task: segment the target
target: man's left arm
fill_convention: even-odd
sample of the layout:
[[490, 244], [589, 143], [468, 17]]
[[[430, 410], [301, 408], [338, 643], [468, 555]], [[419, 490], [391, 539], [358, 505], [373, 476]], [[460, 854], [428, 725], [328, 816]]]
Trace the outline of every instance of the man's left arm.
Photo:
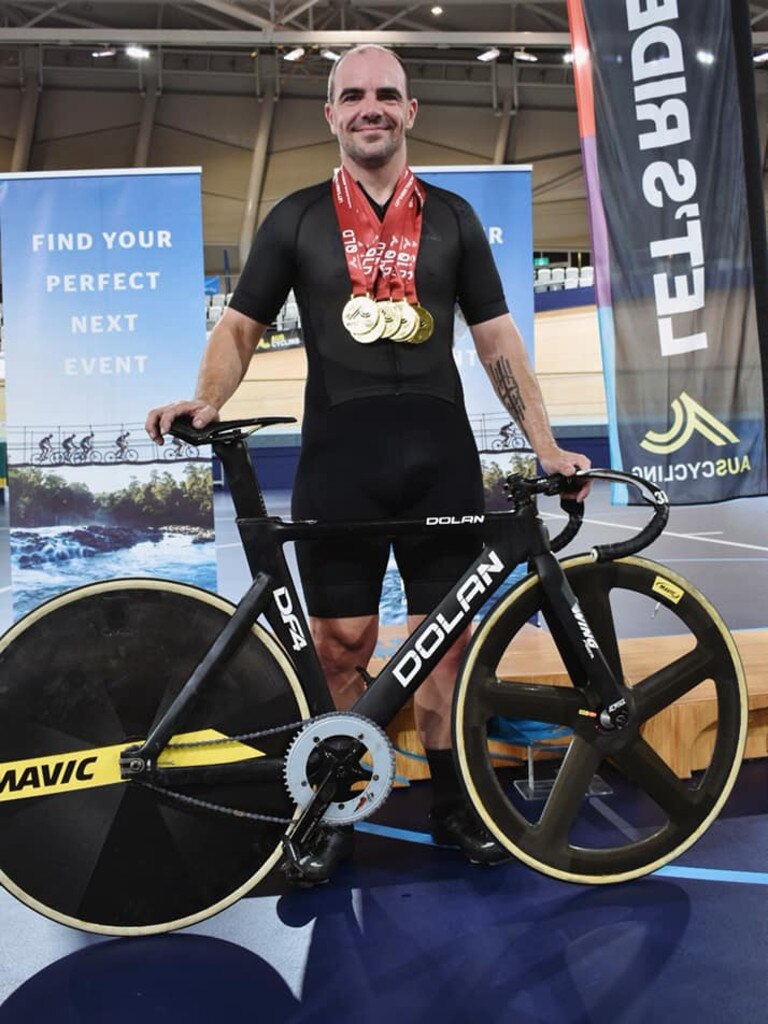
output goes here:
[[[502, 404], [523, 431], [545, 472], [570, 476], [578, 469], [588, 469], [592, 463], [585, 455], [560, 448], [554, 438], [539, 384], [530, 365], [521, 335], [511, 316], [505, 314], [475, 325], [470, 328], [478, 355]], [[589, 491], [588, 483], [574, 496], [580, 501]]]

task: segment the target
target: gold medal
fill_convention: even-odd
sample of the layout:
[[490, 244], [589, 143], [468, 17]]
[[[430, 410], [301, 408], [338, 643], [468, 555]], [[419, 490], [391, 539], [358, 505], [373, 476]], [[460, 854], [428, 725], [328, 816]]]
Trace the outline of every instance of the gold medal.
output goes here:
[[377, 317], [375, 323], [367, 330], [363, 331], [360, 324], [349, 331], [349, 332], [354, 339], [361, 343], [371, 343], [382, 338], [385, 325], [385, 321], [377, 309]]
[[399, 341], [405, 341], [414, 336], [418, 329], [420, 323], [418, 315], [414, 307], [411, 306], [406, 302], [402, 300], [396, 303], [402, 317], [400, 326], [392, 336], [392, 340]]
[[355, 340], [366, 343], [375, 341], [380, 337], [384, 326], [377, 303], [367, 295], [351, 296], [344, 307], [342, 313], [342, 323]]
[[418, 304], [413, 307], [419, 319], [419, 325], [414, 335], [403, 340], [411, 344], [420, 344], [426, 341], [432, 336], [434, 329], [434, 319], [430, 312], [423, 306]]
[[384, 322], [383, 338], [393, 338], [401, 324], [402, 318], [398, 302], [386, 299], [378, 302], [381, 316]]

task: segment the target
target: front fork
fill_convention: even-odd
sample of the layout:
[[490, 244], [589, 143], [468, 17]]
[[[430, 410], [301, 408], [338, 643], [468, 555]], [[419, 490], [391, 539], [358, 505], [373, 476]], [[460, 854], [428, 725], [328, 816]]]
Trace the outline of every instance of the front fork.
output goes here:
[[625, 729], [630, 723], [633, 707], [631, 689], [625, 685], [623, 680], [615, 675], [598, 643], [558, 560], [551, 552], [544, 552], [533, 557], [531, 562], [540, 580], [545, 601], [552, 613], [551, 632], [555, 643], [572, 680], [583, 689], [591, 710], [595, 715], [597, 727], [606, 733]]

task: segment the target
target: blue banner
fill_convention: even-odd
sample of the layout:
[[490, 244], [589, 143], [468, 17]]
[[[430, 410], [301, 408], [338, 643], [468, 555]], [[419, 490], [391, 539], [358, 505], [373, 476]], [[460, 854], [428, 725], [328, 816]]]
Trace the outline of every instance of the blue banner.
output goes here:
[[[499, 271], [509, 309], [521, 334], [532, 365], [534, 365], [534, 318], [531, 166], [493, 166], [413, 168], [420, 179], [459, 194], [471, 204], [483, 225]], [[478, 357], [468, 328], [462, 317], [456, 313], [454, 354], [460, 374], [471, 424], [484, 465], [489, 466], [503, 453], [510, 455], [529, 451], [527, 440], [503, 408]], [[495, 490], [486, 480], [486, 490]], [[493, 479], [497, 478], [495, 470], [489, 470]]]
[[175, 169], [167, 171], [83, 172], [11, 175], [0, 178], [0, 230], [2, 253], [12, 572], [15, 616], [71, 586], [116, 575], [166, 576], [216, 589], [209, 454], [171, 442], [158, 449], [142, 430], [148, 408], [191, 391], [205, 341], [203, 249], [199, 170]]

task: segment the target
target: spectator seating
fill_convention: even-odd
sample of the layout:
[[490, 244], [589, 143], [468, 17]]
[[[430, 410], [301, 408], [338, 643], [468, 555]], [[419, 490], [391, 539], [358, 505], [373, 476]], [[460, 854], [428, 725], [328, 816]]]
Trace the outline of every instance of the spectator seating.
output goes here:
[[538, 293], [568, 289], [585, 288], [594, 286], [594, 267], [590, 265], [579, 268], [571, 266], [567, 267], [559, 266], [552, 267], [548, 266], [536, 268], [534, 276], [534, 292]]
[[592, 265], [588, 265], [581, 268], [579, 276], [579, 287], [592, 287], [594, 284], [594, 268]]
[[550, 267], [545, 266], [537, 268], [534, 283], [534, 291], [539, 292], [546, 291], [549, 287], [552, 277], [552, 272]]
[[565, 270], [565, 278], [564, 287], [567, 289], [575, 288], [579, 286], [579, 277], [580, 275], [579, 268], [575, 267], [567, 267]]

